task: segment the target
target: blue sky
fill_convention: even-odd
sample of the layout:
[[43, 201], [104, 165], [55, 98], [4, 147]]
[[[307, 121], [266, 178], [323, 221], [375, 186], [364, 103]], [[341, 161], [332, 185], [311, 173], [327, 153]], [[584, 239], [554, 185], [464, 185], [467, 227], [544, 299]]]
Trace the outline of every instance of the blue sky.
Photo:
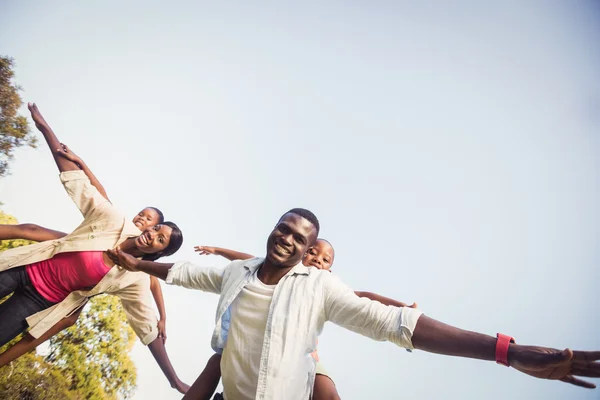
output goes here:
[[[301, 4], [229, 2], [143, 2], [7, 2], [0, 16], [1, 53], [15, 57], [17, 78], [25, 101], [35, 101], [60, 138], [85, 159], [103, 183], [114, 203], [131, 215], [146, 205], [155, 205], [184, 230], [185, 245], [173, 259], [190, 259], [206, 265], [225, 265], [222, 259], [195, 256], [192, 246], [200, 244], [229, 247], [261, 255], [272, 226], [285, 210], [298, 206], [312, 209], [321, 219], [322, 233], [336, 248], [334, 271], [356, 290], [369, 290], [407, 302], [417, 301], [426, 314], [460, 327], [494, 335], [498, 331], [516, 336], [518, 343], [600, 350], [600, 329], [596, 309], [598, 303], [600, 215], [600, 49], [600, 5], [597, 1], [411, 2], [305, 2]], [[328, 324], [320, 340], [319, 353], [344, 399], [384, 398], [443, 399], [593, 399], [599, 393], [533, 379], [494, 364], [404, 351], [388, 343], [377, 343]], [[3, 209], [21, 220], [67, 231], [77, 226], [80, 216], [63, 191], [47, 148], [17, 150], [11, 176], [0, 180]], [[210, 343], [217, 298], [209, 294], [164, 286], [167, 308], [168, 350], [180, 376], [191, 384], [211, 354]], [[145, 348], [136, 344], [133, 356], [138, 369], [137, 399], [178, 399]]]

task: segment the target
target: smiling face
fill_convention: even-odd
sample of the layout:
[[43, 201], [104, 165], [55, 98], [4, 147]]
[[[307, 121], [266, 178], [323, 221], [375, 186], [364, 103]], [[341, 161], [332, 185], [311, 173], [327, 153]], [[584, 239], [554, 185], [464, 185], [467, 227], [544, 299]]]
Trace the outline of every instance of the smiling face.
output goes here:
[[330, 270], [334, 260], [334, 250], [330, 243], [323, 239], [318, 239], [316, 243], [308, 249], [304, 257], [303, 261], [303, 265], [308, 266], [306, 267], [312, 266], [324, 270]]
[[144, 254], [153, 254], [165, 250], [169, 244], [173, 229], [166, 225], [155, 225], [155, 226], [145, 229], [141, 235], [135, 238], [134, 242], [137, 249]]
[[303, 256], [311, 245], [315, 242], [317, 235], [317, 231], [314, 225], [306, 219], [294, 213], [288, 213], [283, 216], [269, 236], [267, 243], [267, 259], [273, 266], [283, 268], [293, 267], [301, 261]]
[[133, 218], [133, 222], [136, 227], [142, 231], [155, 225], [162, 222], [158, 213], [154, 208], [148, 207], [141, 211]]

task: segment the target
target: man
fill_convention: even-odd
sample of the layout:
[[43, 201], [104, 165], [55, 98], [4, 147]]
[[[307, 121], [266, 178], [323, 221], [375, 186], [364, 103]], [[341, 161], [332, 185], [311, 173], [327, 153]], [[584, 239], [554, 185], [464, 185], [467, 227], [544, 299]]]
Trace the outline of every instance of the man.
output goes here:
[[213, 350], [222, 352], [221, 368], [225, 399], [309, 399], [315, 373], [315, 363], [309, 354], [316, 349], [317, 338], [327, 320], [376, 340], [387, 340], [409, 349], [415, 348], [435, 353], [496, 361], [538, 378], [555, 379], [583, 387], [594, 388], [592, 384], [574, 376], [600, 377], [600, 352], [564, 351], [541, 347], [516, 345], [507, 335], [495, 337], [462, 330], [431, 319], [416, 309], [389, 307], [370, 300], [358, 297], [332, 274], [315, 268], [304, 267], [301, 263], [302, 256], [318, 237], [319, 221], [310, 211], [303, 209], [292, 209], [281, 217], [268, 239], [266, 257], [243, 261], [234, 261], [223, 269], [196, 266], [187, 262], [171, 264], [140, 261], [117, 250], [111, 252], [114, 262], [132, 271], [142, 271], [163, 279], [168, 283], [220, 294], [216, 325], [212, 341]]

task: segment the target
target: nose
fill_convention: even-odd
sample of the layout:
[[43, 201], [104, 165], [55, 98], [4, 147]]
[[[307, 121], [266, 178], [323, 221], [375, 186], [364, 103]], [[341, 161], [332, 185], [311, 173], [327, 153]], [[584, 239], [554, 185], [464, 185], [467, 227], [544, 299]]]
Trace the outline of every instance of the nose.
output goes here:
[[154, 240], [154, 239], [156, 235], [156, 231], [154, 229], [150, 229], [148, 233], [149, 233], [150, 240]]
[[281, 238], [282, 242], [287, 245], [291, 245], [291, 235], [283, 235]]

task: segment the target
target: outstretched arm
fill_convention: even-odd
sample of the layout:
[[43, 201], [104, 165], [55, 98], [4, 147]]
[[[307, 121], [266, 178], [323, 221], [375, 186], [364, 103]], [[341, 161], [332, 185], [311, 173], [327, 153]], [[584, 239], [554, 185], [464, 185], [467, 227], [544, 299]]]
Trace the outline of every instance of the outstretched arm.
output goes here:
[[389, 298], [371, 292], [357, 291], [353, 292], [359, 297], [363, 298], [367, 298], [372, 300], [377, 301], [385, 305], [399, 307], [404, 307], [417, 308], [416, 302], [409, 306], [405, 303]]
[[254, 258], [254, 256], [246, 253], [239, 252], [234, 250], [223, 248], [208, 246], [195, 246], [194, 248], [196, 252], [200, 255], [206, 255], [211, 254], [221, 256], [231, 261], [238, 260], [245, 260]]
[[166, 343], [166, 337], [167, 339], [166, 330], [166, 313], [162, 290], [159, 282], [157, 278], [153, 276], [150, 276], [150, 289], [158, 309], [160, 318], [158, 322], [158, 337], [162, 339], [163, 343]]
[[[374, 339], [391, 341], [402, 347], [415, 348], [434, 353], [485, 360], [496, 360], [496, 352], [497, 338], [461, 329], [442, 323], [422, 314], [418, 309], [387, 307], [377, 302], [359, 298], [335, 276], [327, 274], [324, 281], [325, 310], [326, 319], [348, 329]], [[499, 346], [499, 360], [506, 361], [509, 365], [522, 372], [538, 378], [559, 380], [583, 387], [592, 388], [596, 386], [574, 376], [600, 377], [600, 351], [587, 352], [583, 351], [560, 350], [543, 347], [510, 344], [506, 341], [506, 347]], [[506, 358], [500, 356], [506, 354]]]
[[49, 229], [33, 224], [19, 224], [17, 225], [0, 225], [0, 240], [22, 239], [40, 242], [50, 240], [58, 239], [66, 236], [66, 233]]
[[62, 147], [56, 136], [40, 112], [35, 103], [28, 103], [28, 108], [37, 128], [43, 135], [51, 151], [57, 166], [60, 172], [76, 170], [80, 169], [75, 163], [59, 155], [59, 152]]
[[82, 158], [77, 155], [65, 145], [61, 142], [61, 147], [57, 151], [58, 155], [75, 163], [78, 165], [90, 180], [90, 182], [100, 193], [104, 198], [110, 201], [105, 190], [103, 186]]
[[106, 253], [115, 264], [127, 270], [134, 272], [144, 272], [148, 274], [167, 281], [167, 283], [192, 289], [196, 289], [208, 292], [220, 294], [225, 269], [206, 267], [194, 265], [188, 262], [180, 262], [176, 264], [168, 263], [160, 263], [149, 261], [139, 260], [131, 255], [123, 252], [120, 248], [105, 251]]
[[157, 337], [154, 341], [148, 344], [148, 347], [158, 364], [162, 371], [169, 381], [172, 387], [179, 391], [180, 393], [184, 394], [189, 390], [189, 386], [181, 381], [177, 375], [171, 363], [165, 348], [163, 341]]
[[[569, 349], [559, 350], [545, 347], [510, 344], [508, 348], [508, 361], [509, 365], [526, 374], [539, 378], [557, 380], [587, 388], [595, 388], [594, 384], [580, 379], [575, 376], [600, 378], [600, 363], [596, 362], [600, 357], [600, 351], [573, 351]], [[421, 314], [412, 336], [412, 343], [415, 348], [434, 353], [492, 361], [495, 360], [497, 338], [491, 336], [464, 330], [443, 323]]]

